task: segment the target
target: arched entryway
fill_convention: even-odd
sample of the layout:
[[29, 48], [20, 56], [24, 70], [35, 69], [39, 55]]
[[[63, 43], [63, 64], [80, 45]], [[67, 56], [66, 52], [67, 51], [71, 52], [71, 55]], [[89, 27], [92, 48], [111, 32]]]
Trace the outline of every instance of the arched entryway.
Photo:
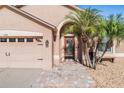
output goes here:
[[78, 49], [77, 44], [78, 46], [77, 42], [78, 43], [76, 38], [73, 33], [65, 33], [65, 29], [63, 29], [67, 26], [72, 25], [72, 23], [71, 22], [67, 22], [64, 24], [63, 25], [60, 30], [59, 35], [59, 39], [60, 45], [59, 43], [60, 47], [60, 62], [62, 62], [66, 61], [66, 59], [78, 60], [77, 59], [77, 47]]

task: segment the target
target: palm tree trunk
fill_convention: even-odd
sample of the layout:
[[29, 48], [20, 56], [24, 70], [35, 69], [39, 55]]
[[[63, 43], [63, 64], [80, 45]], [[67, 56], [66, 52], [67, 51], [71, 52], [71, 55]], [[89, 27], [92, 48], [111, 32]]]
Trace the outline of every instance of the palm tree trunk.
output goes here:
[[83, 42], [82, 45], [82, 57], [83, 65], [87, 66], [87, 62], [86, 55], [86, 47], [85, 42], [81, 41]]
[[84, 53], [84, 62], [86, 66], [90, 66], [89, 65], [88, 62], [89, 64], [88, 58], [88, 54], [87, 56], [88, 52], [87, 43], [85, 42], [82, 44], [84, 45], [83, 49]]
[[105, 49], [102, 54], [97, 60], [97, 64], [98, 63], [100, 62], [107, 51], [110, 41], [111, 40], [107, 41]]
[[92, 65], [93, 63], [93, 68], [96, 69], [97, 61], [96, 63], [97, 59], [97, 53], [99, 45], [99, 41], [96, 45], [95, 49], [93, 50], [95, 51], [93, 55], [93, 60]]
[[89, 67], [93, 68], [92, 64], [92, 60], [90, 58], [89, 51], [87, 51], [87, 55], [88, 65]]
[[83, 49], [84, 53], [83, 51], [84, 55], [84, 59], [85, 57], [84, 62], [87, 67], [92, 67], [92, 66], [89, 54], [89, 50], [88, 46], [86, 42], [83, 43], [84, 45]]
[[78, 36], [78, 59], [81, 64], [83, 64], [82, 57], [82, 43], [81, 36]]

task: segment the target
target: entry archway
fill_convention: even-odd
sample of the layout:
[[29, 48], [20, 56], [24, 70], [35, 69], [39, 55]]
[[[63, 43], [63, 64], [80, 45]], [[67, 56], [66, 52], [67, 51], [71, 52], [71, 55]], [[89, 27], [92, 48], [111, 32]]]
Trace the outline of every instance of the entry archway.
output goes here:
[[[60, 58], [60, 62], [64, 62], [66, 58], [69, 58], [76, 59], [77, 55], [77, 41], [74, 35], [75, 34], [70, 33], [66, 34], [64, 34], [64, 28], [67, 26], [72, 25], [72, 22], [69, 20], [67, 20], [63, 22], [63, 24], [59, 30], [58, 36], [59, 38], [59, 50]], [[70, 48], [69, 46], [70, 44]]]

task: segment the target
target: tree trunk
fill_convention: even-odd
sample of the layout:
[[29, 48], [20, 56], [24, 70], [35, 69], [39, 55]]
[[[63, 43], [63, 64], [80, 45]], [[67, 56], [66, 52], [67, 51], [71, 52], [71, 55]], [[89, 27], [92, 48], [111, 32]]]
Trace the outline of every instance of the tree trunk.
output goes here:
[[88, 66], [92, 68], [93, 68], [92, 61], [90, 58], [89, 51], [88, 49], [87, 54], [87, 56]]
[[83, 47], [84, 53], [84, 57], [85, 57], [84, 61], [86, 66], [91, 67], [92, 67], [92, 66], [89, 54], [89, 50], [88, 46], [86, 42], [82, 43], [84, 44], [84, 49]]
[[110, 41], [111, 40], [107, 41], [105, 49], [102, 54], [97, 60], [97, 64], [98, 63], [100, 62], [107, 51]]
[[96, 69], [97, 61], [97, 53], [99, 45], [99, 42], [98, 42], [95, 47], [93, 56], [93, 60], [92, 65], [93, 63], [93, 68]]
[[78, 59], [81, 64], [83, 64], [82, 57], [82, 41], [81, 36], [78, 36]]
[[85, 42], [82, 41], [82, 53], [83, 59], [82, 57], [83, 63], [83, 65], [87, 66], [87, 62], [86, 55], [86, 47]]

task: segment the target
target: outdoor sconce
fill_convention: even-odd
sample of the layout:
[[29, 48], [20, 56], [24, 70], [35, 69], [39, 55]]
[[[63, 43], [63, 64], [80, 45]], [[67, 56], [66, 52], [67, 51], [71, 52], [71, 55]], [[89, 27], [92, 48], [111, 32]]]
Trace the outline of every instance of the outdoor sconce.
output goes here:
[[49, 41], [47, 39], [45, 42], [45, 46], [48, 47], [49, 47]]

